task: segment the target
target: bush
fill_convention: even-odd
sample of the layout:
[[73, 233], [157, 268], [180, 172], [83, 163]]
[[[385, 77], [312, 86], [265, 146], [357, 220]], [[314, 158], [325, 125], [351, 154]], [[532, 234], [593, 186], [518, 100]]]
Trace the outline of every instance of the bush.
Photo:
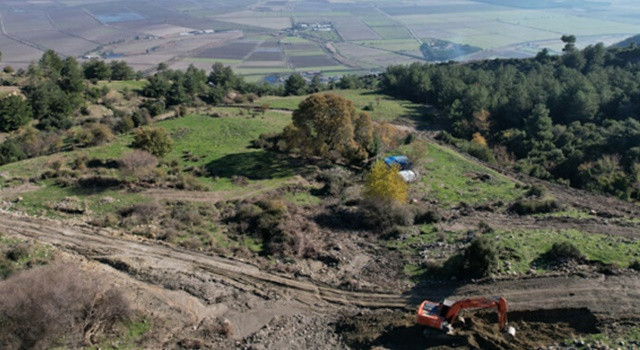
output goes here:
[[134, 176], [139, 179], [151, 175], [158, 164], [158, 160], [155, 156], [148, 152], [140, 150], [136, 150], [123, 155], [120, 161], [120, 169], [123, 175], [128, 176]]
[[173, 141], [165, 129], [161, 127], [147, 127], [136, 130], [134, 141], [132, 146], [135, 148], [141, 149], [149, 152], [158, 157], [162, 157], [170, 152], [173, 148]]
[[360, 209], [360, 214], [363, 226], [376, 230], [381, 233], [386, 231], [396, 226], [409, 226], [414, 224], [415, 215], [411, 209], [405, 204], [372, 200], [364, 200]]
[[98, 278], [83, 272], [77, 268], [67, 264], [56, 264], [30, 270], [10, 278], [0, 283], [0, 343], [4, 348], [27, 349], [40, 349], [58, 347], [77, 348], [95, 343], [99, 334], [111, 331], [120, 322], [129, 318], [132, 313], [128, 302], [118, 289], [106, 289], [102, 287], [105, 283]]
[[414, 209], [414, 214], [415, 218], [414, 220], [414, 224], [419, 225], [436, 223], [442, 220], [442, 216], [437, 209], [424, 207], [419, 207]]
[[141, 204], [136, 204], [124, 209], [120, 210], [119, 213], [123, 218], [128, 218], [134, 224], [148, 224], [152, 222], [154, 218], [159, 217], [162, 210], [162, 206], [157, 203], [139, 203]]
[[113, 133], [110, 128], [106, 125], [98, 123], [95, 123], [88, 126], [88, 130], [89, 129], [93, 137], [93, 145], [100, 145], [112, 141], [115, 137]]
[[27, 157], [17, 141], [10, 139], [0, 144], [0, 165], [6, 164], [19, 161]]
[[325, 185], [320, 189], [320, 195], [331, 196], [337, 196], [343, 194], [345, 189], [353, 184], [353, 174], [347, 171], [340, 168], [336, 168], [328, 170], [320, 172], [317, 176], [316, 180]]
[[533, 184], [529, 189], [527, 192], [527, 196], [540, 197], [541, 197], [545, 196], [548, 191], [548, 190], [544, 185], [538, 184]]
[[522, 199], [516, 202], [511, 206], [511, 210], [515, 212], [520, 215], [539, 214], [546, 213], [550, 213], [561, 209], [561, 206], [555, 198], [549, 197], [538, 199]]
[[498, 250], [495, 242], [484, 236], [482, 236], [472, 240], [471, 244], [465, 249], [463, 256], [463, 270], [466, 275], [472, 278], [479, 278], [486, 277], [497, 269], [498, 265]]
[[19, 243], [11, 246], [9, 250], [7, 251], [6, 256], [9, 260], [11, 260], [15, 262], [27, 257], [31, 254], [31, 246], [25, 243]]
[[490, 148], [485, 145], [480, 144], [471, 142], [465, 146], [463, 150], [470, 154], [470, 155], [488, 163], [494, 164], [497, 163], [495, 156]]
[[545, 253], [545, 256], [552, 262], [556, 263], [560, 263], [572, 260], [578, 261], [584, 259], [584, 256], [576, 246], [569, 242], [561, 242], [559, 243], [554, 243], [550, 249], [550, 250]]

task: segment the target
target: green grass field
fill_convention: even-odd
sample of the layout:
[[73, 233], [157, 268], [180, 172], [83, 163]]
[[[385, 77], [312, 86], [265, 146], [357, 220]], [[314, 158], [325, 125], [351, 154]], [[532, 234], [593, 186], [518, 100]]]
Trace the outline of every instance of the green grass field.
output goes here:
[[[384, 95], [367, 90], [337, 90], [328, 92], [336, 93], [354, 102], [356, 109], [362, 110], [371, 104], [373, 111], [365, 111], [370, 114], [374, 120], [383, 121], [391, 121], [404, 116], [409, 116], [419, 112], [420, 106], [409, 101], [397, 100]], [[266, 103], [270, 105], [270, 108], [275, 109], [295, 110], [298, 106], [307, 96], [298, 96], [280, 97], [268, 96], [260, 99], [255, 102], [256, 107]]]
[[109, 87], [111, 89], [118, 91], [122, 91], [126, 89], [132, 90], [136, 90], [140, 91], [149, 83], [145, 78], [140, 80], [122, 81], [99, 81], [97, 85], [100, 87], [105, 86]]
[[[515, 230], [498, 230], [485, 234], [489, 239], [494, 240], [501, 253], [498, 274], [506, 274], [510, 273], [527, 274], [531, 268], [535, 266], [538, 273], [549, 272], [549, 267], [545, 265], [541, 256], [551, 248], [554, 243], [570, 242], [577, 247], [587, 260], [604, 264], [613, 264], [624, 267], [635, 261], [640, 259], [640, 242], [629, 239], [603, 234], [594, 234], [573, 230]], [[437, 242], [443, 236], [448, 244], [453, 244], [467, 236], [467, 232], [441, 232], [433, 225], [423, 225], [419, 234], [408, 237], [404, 240], [393, 240], [386, 243], [388, 247], [400, 251], [406, 256], [418, 256], [423, 245]], [[414, 279], [418, 279], [425, 275], [426, 271], [423, 266], [411, 263], [404, 267], [405, 274]]]
[[[640, 241], [602, 234], [591, 234], [573, 230], [542, 230], [528, 231], [515, 230], [511, 232], [497, 231], [491, 234], [505, 251], [509, 252], [508, 260], [503, 260], [502, 267], [504, 267], [504, 261], [511, 262], [513, 271], [520, 273], [526, 273], [531, 267], [533, 262], [543, 253], [549, 250], [554, 243], [570, 242], [576, 246], [587, 259], [605, 264], [615, 264], [625, 267], [634, 261], [640, 259]], [[545, 270], [539, 266], [539, 269]]]
[[[268, 112], [263, 115], [251, 116], [243, 109], [222, 108], [213, 110], [224, 117], [218, 118], [199, 115], [192, 115], [182, 118], [159, 122], [157, 125], [167, 129], [176, 143], [174, 150], [163, 159], [167, 163], [176, 163], [178, 168], [183, 169], [202, 166], [212, 169], [218, 176], [203, 176], [198, 178], [200, 183], [211, 190], [233, 191], [234, 194], [278, 187], [293, 176], [295, 167], [286, 160], [266, 151], [250, 148], [250, 142], [263, 133], [276, 132], [281, 131], [290, 121], [290, 114], [275, 112]], [[144, 200], [140, 195], [114, 190], [80, 190], [76, 188], [56, 186], [51, 179], [39, 182], [40, 189], [22, 195], [23, 199], [16, 207], [32, 214], [41, 214], [48, 211], [47, 215], [62, 216], [64, 214], [49, 212], [52, 207], [66, 197], [76, 196], [85, 202], [87, 209], [96, 214], [111, 212]], [[13, 177], [38, 177], [54, 160], [61, 159], [68, 164], [81, 157], [88, 159], [118, 159], [125, 153], [130, 151], [132, 135], [123, 135], [110, 144], [27, 160], [2, 166], [0, 172]], [[235, 186], [231, 180], [232, 175], [248, 177], [250, 186]], [[116, 199], [115, 203], [102, 205], [99, 201], [105, 197], [112, 197]], [[184, 151], [199, 157], [197, 161], [183, 159]], [[113, 175], [118, 176], [117, 170], [113, 170]]]
[[[516, 184], [502, 175], [488, 168], [470, 161], [461, 155], [451, 150], [435, 144], [429, 144], [429, 152], [426, 163], [422, 169], [418, 169], [422, 178], [423, 190], [428, 197], [437, 199], [442, 206], [456, 205], [462, 202], [473, 204], [500, 201], [507, 202], [512, 201], [524, 194], [524, 190], [516, 188]], [[473, 178], [479, 174], [489, 174], [492, 178], [488, 181], [483, 181]]]

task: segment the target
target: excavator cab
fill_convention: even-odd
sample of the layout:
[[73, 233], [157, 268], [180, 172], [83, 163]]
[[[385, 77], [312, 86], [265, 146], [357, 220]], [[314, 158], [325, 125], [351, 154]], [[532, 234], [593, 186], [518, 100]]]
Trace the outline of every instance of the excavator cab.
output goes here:
[[418, 310], [417, 318], [419, 324], [425, 326], [444, 331], [449, 331], [449, 324], [443, 315], [447, 314], [442, 312], [445, 307], [448, 311], [448, 308], [450, 308], [443, 303], [435, 303], [427, 300], [423, 301]]

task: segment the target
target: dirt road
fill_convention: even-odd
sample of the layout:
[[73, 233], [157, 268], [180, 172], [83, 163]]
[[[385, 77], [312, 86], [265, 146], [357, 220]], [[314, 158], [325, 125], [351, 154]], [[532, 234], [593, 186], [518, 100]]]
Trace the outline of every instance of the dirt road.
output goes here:
[[202, 287], [202, 281], [215, 281], [264, 298], [284, 298], [298, 301], [313, 308], [317, 305], [346, 305], [355, 307], [412, 309], [418, 301], [424, 298], [440, 299], [448, 296], [490, 295], [501, 294], [508, 298], [512, 310], [551, 309], [562, 307], [589, 307], [593, 312], [600, 313], [640, 314], [640, 277], [637, 273], [618, 276], [567, 276], [531, 278], [488, 282], [479, 284], [437, 283], [426, 283], [408, 291], [395, 291], [387, 294], [362, 291], [350, 291], [329, 287], [319, 282], [285, 276], [262, 271], [256, 266], [243, 262], [216, 256], [210, 256], [128, 236], [113, 232], [97, 230], [88, 226], [65, 224], [51, 220], [22, 216], [6, 212], [0, 212], [0, 231], [11, 235], [34, 239], [112, 266], [140, 280], [162, 285], [167, 289], [181, 289], [204, 300], [212, 299]]

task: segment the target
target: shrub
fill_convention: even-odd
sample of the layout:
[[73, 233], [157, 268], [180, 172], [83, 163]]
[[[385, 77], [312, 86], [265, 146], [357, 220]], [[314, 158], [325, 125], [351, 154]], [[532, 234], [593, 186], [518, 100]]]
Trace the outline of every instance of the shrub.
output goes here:
[[94, 123], [90, 125], [89, 124], [88, 128], [91, 133], [93, 137], [93, 141], [92, 145], [100, 145], [112, 141], [115, 137], [110, 128], [106, 125], [98, 123]]
[[529, 189], [527, 192], [527, 196], [542, 197], [548, 192], [547, 188], [543, 185], [539, 184], [533, 184]]
[[149, 152], [158, 157], [162, 157], [170, 152], [173, 148], [173, 141], [165, 129], [161, 127], [147, 127], [136, 130], [134, 141], [132, 146], [135, 148], [141, 149]]
[[158, 164], [158, 160], [155, 156], [148, 152], [140, 150], [136, 150], [123, 155], [120, 161], [120, 169], [123, 175], [128, 176], [134, 176], [137, 178], [143, 178], [151, 175]]
[[406, 202], [408, 194], [408, 186], [399, 173], [400, 168], [396, 165], [390, 167], [383, 162], [379, 161], [374, 164], [365, 179], [365, 186], [364, 193], [365, 199], [390, 202]]
[[7, 251], [6, 256], [9, 259], [13, 261], [18, 261], [29, 256], [31, 253], [31, 246], [25, 243], [19, 243], [11, 246], [9, 250]]
[[0, 344], [7, 348], [26, 349], [34, 348], [39, 349], [58, 347], [76, 348], [94, 343], [98, 334], [111, 331], [116, 324], [131, 317], [130, 305], [118, 289], [106, 289], [102, 287], [105, 283], [98, 278], [88, 274], [68, 264], [55, 264], [30, 270], [10, 278], [0, 283]]
[[464, 150], [472, 156], [477, 158], [483, 161], [494, 164], [497, 163], [495, 156], [490, 148], [485, 145], [478, 143], [472, 142], [468, 143]]
[[201, 191], [206, 190], [205, 186], [201, 184], [197, 177], [193, 175], [189, 174], [180, 174], [176, 179], [174, 184], [175, 188], [185, 190], [197, 191]]
[[438, 210], [433, 208], [423, 207], [419, 207], [414, 209], [415, 220], [414, 224], [418, 225], [435, 223], [441, 221], [442, 217]]
[[406, 205], [401, 203], [388, 202], [376, 200], [364, 200], [360, 209], [360, 214], [363, 226], [382, 232], [386, 231], [396, 226], [409, 226], [414, 224], [414, 214], [410, 208]]
[[10, 139], [0, 144], [0, 165], [6, 164], [19, 161], [27, 157], [17, 141]]
[[142, 203], [138, 204], [135, 204], [127, 208], [120, 210], [119, 213], [123, 218], [127, 218], [131, 220], [133, 224], [148, 224], [152, 222], [154, 218], [159, 217], [162, 210], [162, 207], [157, 203]]
[[511, 206], [511, 210], [515, 212], [520, 215], [539, 214], [546, 213], [550, 213], [561, 209], [561, 206], [555, 198], [549, 197], [538, 199], [522, 199], [516, 202]]
[[135, 125], [134, 121], [130, 115], [125, 115], [120, 118], [116, 124], [115, 129], [115, 130], [120, 133], [126, 133], [134, 129]]
[[345, 189], [353, 184], [353, 174], [347, 171], [340, 168], [333, 168], [335, 169], [326, 170], [319, 173], [316, 180], [325, 185], [319, 191], [321, 195], [336, 196], [343, 194]]
[[554, 243], [550, 249], [544, 254], [551, 262], [560, 263], [571, 260], [580, 260], [584, 259], [584, 256], [576, 246], [569, 242], [561, 242], [557, 243]]
[[466, 275], [473, 278], [481, 278], [487, 276], [498, 268], [498, 250], [496, 246], [496, 243], [485, 236], [481, 236], [472, 240], [471, 244], [465, 249], [463, 256], [463, 269]]
[[201, 223], [203, 219], [197, 207], [184, 203], [180, 203], [172, 208], [171, 217], [176, 220], [186, 225], [197, 225]]

